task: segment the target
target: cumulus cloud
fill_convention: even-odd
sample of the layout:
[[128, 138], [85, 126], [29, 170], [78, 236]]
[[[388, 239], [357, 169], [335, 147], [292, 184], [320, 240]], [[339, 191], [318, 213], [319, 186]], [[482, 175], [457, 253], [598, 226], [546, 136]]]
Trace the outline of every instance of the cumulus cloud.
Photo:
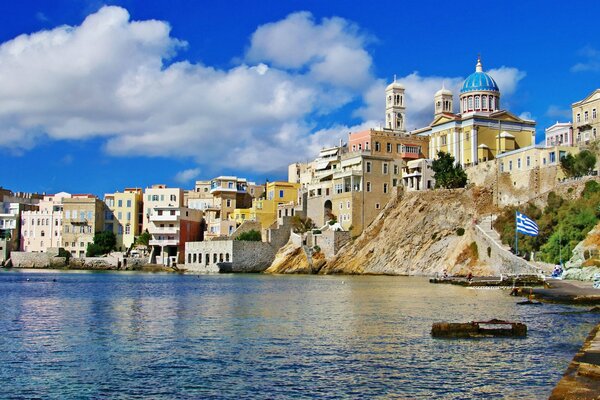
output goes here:
[[[247, 50], [231, 69], [221, 69], [185, 60], [174, 62], [173, 57], [188, 43], [172, 36], [169, 24], [158, 20], [132, 21], [125, 8], [109, 6], [89, 15], [79, 26], [62, 26], [18, 37], [0, 44], [0, 146], [18, 153], [32, 148], [42, 139], [75, 140], [102, 137], [104, 151], [113, 156], [175, 157], [193, 159], [198, 165], [258, 172], [276, 171], [294, 160], [314, 157], [319, 148], [345, 140], [348, 132], [381, 125], [384, 117], [384, 81], [373, 76], [373, 59], [366, 49], [372, 39], [349, 21], [336, 17], [317, 20], [308, 12], [293, 13], [282, 20], [260, 26], [251, 36]], [[457, 95], [462, 78], [423, 76], [416, 72], [398, 80], [406, 86], [408, 125], [412, 129], [426, 125], [432, 120], [433, 95], [443, 84]], [[512, 93], [524, 73], [514, 68], [502, 67], [491, 71], [505, 95]], [[322, 115], [334, 112], [350, 104], [352, 115], [360, 120], [358, 125], [348, 126], [342, 121], [325, 128], [318, 124]], [[178, 173], [178, 179], [193, 179], [196, 168]]]
[[586, 46], [577, 53], [581, 56], [587, 60], [577, 63], [571, 67], [571, 72], [585, 72], [587, 71], [596, 72], [600, 71], [600, 51], [590, 46]]
[[500, 66], [500, 68], [492, 69], [486, 72], [493, 77], [497, 84], [500, 90], [502, 96], [510, 96], [515, 93], [518, 83], [526, 76], [526, 72], [513, 67]]
[[191, 169], [187, 169], [179, 172], [175, 175], [174, 180], [177, 182], [184, 184], [196, 178], [200, 175], [201, 172], [200, 168], [193, 168]]
[[[119, 7], [104, 7], [89, 16], [78, 26], [64, 26], [17, 37], [0, 45], [0, 123], [4, 128], [0, 133], [0, 146], [21, 150], [31, 149], [40, 138], [47, 136], [52, 139], [85, 139], [98, 136], [106, 138], [104, 148], [109, 154], [123, 156], [132, 155], [190, 157], [201, 163], [265, 171], [278, 169], [289, 162], [290, 146], [300, 155], [308, 154], [314, 123], [309, 122], [313, 116], [333, 111], [360, 97], [362, 88], [367, 88], [373, 79], [371, 72], [372, 59], [363, 47], [366, 41], [355, 26], [339, 17], [316, 22], [309, 13], [295, 13], [281, 21], [259, 27], [253, 36], [243, 62], [227, 71], [187, 61], [173, 62], [169, 61], [186, 43], [170, 36], [170, 26], [161, 20], [131, 21], [127, 11]], [[291, 49], [303, 49], [298, 57], [286, 62]], [[262, 156], [266, 152], [278, 155], [272, 159]]]

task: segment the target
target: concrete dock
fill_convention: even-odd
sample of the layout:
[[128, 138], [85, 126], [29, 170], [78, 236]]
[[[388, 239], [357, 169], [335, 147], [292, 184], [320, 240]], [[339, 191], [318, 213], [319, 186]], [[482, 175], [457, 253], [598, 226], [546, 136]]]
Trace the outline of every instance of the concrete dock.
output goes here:
[[550, 395], [549, 400], [576, 400], [600, 399], [600, 323], [591, 332], [581, 348], [575, 356], [566, 371], [563, 377], [559, 382]]

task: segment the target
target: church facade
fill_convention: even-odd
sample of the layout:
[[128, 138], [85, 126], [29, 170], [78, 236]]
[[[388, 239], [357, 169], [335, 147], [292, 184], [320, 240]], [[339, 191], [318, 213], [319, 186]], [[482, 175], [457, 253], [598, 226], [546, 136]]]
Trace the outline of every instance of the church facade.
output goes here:
[[499, 154], [533, 145], [535, 144], [535, 122], [520, 118], [509, 112], [500, 108], [501, 100], [501, 92], [494, 79], [488, 74], [484, 72], [480, 59], [478, 59], [475, 72], [466, 78], [460, 91], [459, 98], [460, 113], [454, 113], [454, 96], [450, 90], [443, 88], [434, 95], [434, 118], [429, 126], [410, 132], [411, 135], [429, 138], [429, 158], [435, 159], [440, 151], [448, 153], [453, 156], [457, 164], [467, 167], [495, 159]]

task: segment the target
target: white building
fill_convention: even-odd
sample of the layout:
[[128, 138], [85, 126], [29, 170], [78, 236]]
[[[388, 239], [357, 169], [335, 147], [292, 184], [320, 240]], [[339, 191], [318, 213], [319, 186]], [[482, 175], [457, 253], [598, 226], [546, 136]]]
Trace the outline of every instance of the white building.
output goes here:
[[567, 122], [561, 123], [557, 121], [555, 124], [545, 130], [545, 144], [547, 147], [558, 146], [574, 146], [573, 137], [573, 130], [571, 122]]
[[61, 192], [54, 195], [45, 195], [40, 202], [38, 211], [23, 211], [21, 215], [21, 250], [28, 252], [46, 252], [48, 248], [55, 247], [61, 247], [62, 243], [62, 230], [63, 198], [71, 198], [71, 194], [65, 192]]

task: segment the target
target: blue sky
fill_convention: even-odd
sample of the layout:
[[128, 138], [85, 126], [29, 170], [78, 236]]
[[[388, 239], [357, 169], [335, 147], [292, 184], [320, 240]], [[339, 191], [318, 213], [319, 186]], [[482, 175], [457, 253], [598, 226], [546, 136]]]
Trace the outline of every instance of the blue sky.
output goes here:
[[544, 128], [559, 120], [570, 120], [570, 105], [600, 86], [600, 36], [588, 17], [600, 12], [600, 2], [521, 2], [461, 3], [448, 8], [447, 2], [259, 1], [113, 1], [33, 1], [3, 2], [0, 7], [0, 165], [4, 172], [0, 185], [18, 191], [89, 193], [97, 194], [158, 183], [191, 188], [195, 179], [207, 179], [224, 174], [243, 176], [256, 181], [286, 179], [286, 164], [310, 159], [320, 147], [339, 142], [349, 131], [378, 126], [383, 120], [383, 89], [395, 74], [407, 89], [409, 129], [428, 124], [432, 111], [432, 95], [442, 84], [456, 92], [463, 79], [474, 70], [477, 54], [481, 53], [484, 67], [497, 79], [502, 95], [502, 108], [537, 121], [537, 140], [542, 140]]

